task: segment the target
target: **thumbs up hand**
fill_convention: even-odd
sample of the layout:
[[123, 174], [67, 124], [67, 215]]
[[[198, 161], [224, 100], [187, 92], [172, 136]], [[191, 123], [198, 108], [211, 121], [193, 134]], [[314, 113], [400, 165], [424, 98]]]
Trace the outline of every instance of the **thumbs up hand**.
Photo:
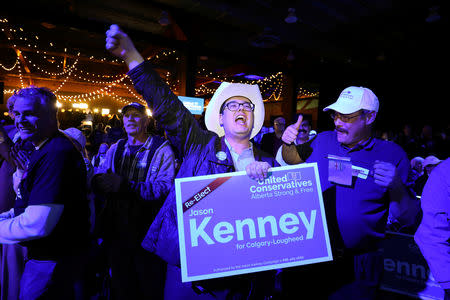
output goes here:
[[288, 145], [293, 143], [297, 138], [299, 131], [299, 129], [303, 120], [303, 116], [300, 114], [298, 118], [297, 122], [287, 127], [282, 136], [282, 141]]

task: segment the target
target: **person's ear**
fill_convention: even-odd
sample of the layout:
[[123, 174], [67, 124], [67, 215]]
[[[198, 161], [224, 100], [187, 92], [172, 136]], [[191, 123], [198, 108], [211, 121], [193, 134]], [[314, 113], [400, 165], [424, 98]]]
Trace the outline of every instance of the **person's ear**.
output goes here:
[[151, 119], [147, 116], [145, 118], [145, 124], [144, 122], [145, 125], [143, 126], [148, 127], [150, 124]]
[[223, 115], [221, 112], [219, 115], [219, 124], [222, 128], [223, 126]]
[[368, 113], [367, 113], [365, 117], [366, 117], [366, 124], [369, 125], [370, 125], [375, 121], [377, 113], [378, 112], [372, 111]]

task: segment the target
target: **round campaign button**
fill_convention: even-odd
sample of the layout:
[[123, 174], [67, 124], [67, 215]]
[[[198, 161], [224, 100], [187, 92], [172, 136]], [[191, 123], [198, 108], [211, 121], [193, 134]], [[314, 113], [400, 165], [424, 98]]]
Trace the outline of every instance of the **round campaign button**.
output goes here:
[[227, 156], [225, 152], [221, 151], [220, 151], [216, 153], [216, 157], [220, 160], [222, 161], [226, 160]]

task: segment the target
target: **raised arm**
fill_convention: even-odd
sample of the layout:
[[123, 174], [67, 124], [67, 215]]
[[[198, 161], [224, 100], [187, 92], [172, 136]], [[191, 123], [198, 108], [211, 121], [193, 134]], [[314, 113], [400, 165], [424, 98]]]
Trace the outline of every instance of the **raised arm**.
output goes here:
[[140, 54], [135, 47], [133, 43], [126, 33], [121, 30], [118, 25], [112, 24], [110, 28], [106, 33], [106, 49], [115, 56], [122, 59], [128, 66], [129, 70], [133, 69], [144, 61], [143, 57]]
[[134, 85], [137, 92], [141, 94], [146, 101], [148, 106], [152, 111], [154, 117], [166, 132], [172, 146], [177, 148], [182, 157], [186, 156], [186, 153], [190, 151], [196, 151], [197, 146], [205, 144], [209, 142], [213, 133], [201, 129], [197, 121], [194, 117], [178, 98], [170, 89], [166, 83], [152, 67], [149, 63], [144, 62], [142, 56], [138, 53], [131, 40], [117, 25], [112, 25], [107, 32], [106, 47], [112, 54], [124, 60], [130, 69], [128, 74]]

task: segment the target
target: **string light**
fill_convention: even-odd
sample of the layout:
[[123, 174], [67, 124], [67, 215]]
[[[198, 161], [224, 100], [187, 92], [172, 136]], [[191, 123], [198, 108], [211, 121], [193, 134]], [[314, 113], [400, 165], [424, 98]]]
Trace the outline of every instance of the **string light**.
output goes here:
[[[61, 48], [65, 54], [70, 55], [67, 47], [60, 47], [53, 41], [44, 41], [39, 35], [29, 33], [20, 26], [12, 26], [7, 19], [0, 19], [0, 23], [4, 24], [2, 31], [8, 31], [11, 37], [8, 36], [9, 40], [12, 38], [27, 45], [29, 49], [27, 50], [35, 54], [39, 54], [42, 59], [49, 62], [57, 68], [58, 72], [52, 72], [48, 70], [43, 65], [39, 65], [28, 55], [23, 55], [24, 60], [37, 71], [48, 76], [55, 77], [65, 76], [61, 83], [54, 91], [58, 98], [62, 101], [74, 102], [83, 100], [88, 102], [107, 96], [118, 102], [125, 103], [129, 103], [130, 99], [124, 98], [119, 96], [112, 91], [113, 87], [122, 87], [126, 89], [131, 96], [132, 101], [145, 102], [141, 96], [134, 92], [134, 91], [125, 80], [128, 76], [124, 73], [112, 75], [108, 74], [102, 74], [81, 70], [78, 65], [81, 54], [82, 53], [78, 52], [72, 64], [65, 68], [63, 63], [57, 63], [54, 56], [49, 55], [46, 51], [42, 51], [38, 50], [38, 44], [55, 49]], [[262, 93], [266, 99], [263, 101], [279, 101], [283, 92], [284, 83], [282, 71], [258, 80], [250, 80], [240, 79], [230, 76], [215, 74], [203, 68], [198, 74], [214, 81], [223, 81], [256, 84], [258, 84]], [[61, 90], [70, 78], [74, 80], [82, 80], [102, 87], [91, 92], [75, 95], [62, 95]], [[176, 50], [163, 50], [147, 59], [153, 62], [175, 56], [175, 61], [179, 62], [179, 58]], [[9, 72], [17, 67], [20, 80], [20, 87], [24, 87], [23, 77], [20, 59], [17, 53], [15, 64], [11, 67], [7, 67], [0, 63], [0, 65], [4, 70]], [[176, 91], [180, 83], [180, 79], [174, 79], [174, 74], [171, 72], [166, 72], [163, 77], [172, 90]], [[195, 89], [195, 95], [213, 94], [215, 89], [208, 87], [205, 83]], [[105, 58], [101, 58], [96, 61], [119, 63], [119, 59], [109, 60]], [[306, 90], [298, 92], [303, 96], [311, 96], [318, 95], [318, 93], [310, 94]], [[93, 61], [97, 59], [92, 55], [88, 57], [82, 56]], [[14, 49], [18, 48], [17, 44], [13, 44]]]
[[[156, 54], [152, 56], [147, 57], [147, 60], [154, 62], [159, 59], [161, 58], [168, 57], [172, 55], [177, 53], [177, 51], [175, 50], [161, 50], [161, 52]], [[177, 60], [179, 60], [179, 58], [177, 57], [174, 58]]]
[[[27, 46], [30, 48], [38, 48], [38, 45], [34, 42], [39, 42], [41, 41], [40, 37], [36, 34], [32, 33], [27, 33], [22, 27], [9, 24], [9, 29], [6, 29], [12, 33], [16, 33], [16, 36], [12, 36], [19, 41], [27, 42]], [[53, 41], [47, 41], [45, 47], [50, 47], [51, 49], [55, 49], [59, 48], [63, 49], [64, 53], [68, 53], [67, 47], [60, 47]], [[106, 59], [105, 57], [98, 59], [91, 55], [89, 58], [91, 60], [98, 60], [102, 62], [120, 63], [120, 61], [117, 57], [111, 60]], [[2, 19], [1, 23], [8, 23], [7, 19]], [[70, 55], [75, 55], [74, 53]], [[6, 22], [4, 21], [2, 20], [6, 20]], [[17, 29], [14, 28], [19, 28]]]
[[69, 71], [67, 76], [59, 86], [58, 88], [54, 90], [54, 93], [57, 94], [62, 87], [67, 81], [71, 74], [71, 71]]
[[[127, 74], [121, 74], [113, 75], [105, 74], [99, 74], [90, 72], [86, 72], [82, 70], [79, 70], [80, 72], [93, 77], [102, 78], [109, 78], [111, 79], [120, 78]], [[87, 79], [85, 79], [85, 81], [90, 81]]]
[[7, 68], [9, 67], [5, 67], [1, 62], [0, 65], [4, 70], [9, 72], [11, 71], [18, 65], [19, 61], [20, 60], [18, 56], [16, 54], [16, 60], [13, 65], [14, 66]]
[[[27, 63], [35, 68], [39, 71], [47, 75], [52, 77], [56, 77], [64, 75], [69, 72], [70, 72], [75, 69], [75, 67], [77, 64], [79, 60], [78, 58], [75, 60], [73, 64], [69, 67], [64, 69], [62, 66], [57, 65], [57, 67], [59, 67], [63, 68], [63, 71], [57, 73], [55, 72], [50, 72], [43, 69], [34, 63], [25, 55], [23, 55], [23, 57], [27, 62]], [[43, 57], [46, 58], [46, 56]], [[55, 58], [53, 57], [52, 57], [53, 59]]]
[[[10, 32], [9, 39], [14, 39], [26, 44], [30, 48], [25, 51], [30, 51], [34, 54], [40, 54], [42, 59], [49, 62], [62, 70], [56, 72], [47, 70], [43, 66], [38, 64], [32, 59], [31, 55], [23, 55], [25, 62], [39, 72], [51, 77], [55, 77], [66, 76], [58, 87], [54, 90], [55, 94], [60, 93], [61, 89], [70, 78], [82, 80], [97, 85], [104, 85], [103, 90], [107, 91], [111, 87], [127, 78], [125, 73], [113, 75], [105, 74], [99, 74], [82, 70], [76, 67], [79, 61], [80, 52], [77, 53], [77, 57], [70, 67], [64, 67], [65, 63], [57, 63], [54, 56], [50, 56], [46, 51], [34, 50], [32, 48], [38, 48], [36, 43], [39, 42], [56, 49], [58, 45], [53, 41], [44, 41], [36, 34], [30, 34], [20, 26], [15, 26], [8, 24], [9, 28], [2, 28], [2, 31], [6, 31]], [[102, 95], [102, 88], [90, 93], [86, 93], [76, 96], [59, 96], [70, 101], [74, 101], [78, 98], [85, 98], [94, 99], [96, 95]], [[161, 50], [163, 51], [148, 59], [154, 61], [166, 58], [177, 53], [176, 50]], [[166, 81], [174, 91], [178, 86], [179, 80], [174, 81], [170, 80], [172, 75], [169, 71], [166, 75]], [[125, 83], [124, 86], [134, 98], [141, 102], [145, 102], [142, 98], [134, 92]], [[16, 62], [13, 67], [8, 68], [1, 65], [5, 71], [12, 71], [16, 66], [20, 66], [19, 58], [16, 56]], [[18, 69], [22, 89], [24, 86], [22, 70]], [[1, 23], [7, 23], [8, 19], [0, 19]], [[111, 62], [120, 63], [121, 61], [116, 58]], [[107, 58], [101, 58], [100, 62], [106, 62]], [[93, 60], [96, 58], [91, 55], [88, 60]], [[117, 96], [113, 98], [123, 100], [123, 98]], [[14, 44], [12, 48], [17, 49], [18, 45]], [[64, 53], [68, 52], [67, 47], [64, 47]], [[108, 80], [97, 80], [99, 79], [110, 79]], [[174, 58], [178, 61], [178, 57]]]
[[[211, 78], [215, 81], [223, 81], [235, 83], [254, 84], [258, 84], [260, 88], [262, 95], [270, 95], [263, 101], [269, 101], [272, 99], [277, 102], [281, 98], [283, 87], [283, 72], [278, 72], [276, 73], [258, 80], [236, 79], [236, 78], [220, 75], [212, 77], [213, 73], [208, 71], [204, 68], [197, 73], [199, 74], [203, 74], [202, 76], [207, 78]], [[198, 95], [211, 94], [215, 92], [215, 89], [209, 88], [204, 84], [203, 84], [195, 89], [195, 94]]]
[[22, 72], [21, 63], [19, 62], [18, 66], [18, 70], [19, 74], [20, 84], [21, 88], [24, 88], [25, 86], [23, 81], [23, 77]]
[[319, 96], [319, 92], [311, 92], [301, 87], [300, 86], [297, 95], [297, 99], [308, 98], [318, 97]]
[[145, 102], [141, 96], [135, 93], [134, 92], [124, 81], [122, 84], [123, 88], [124, 86], [132, 96], [142, 102]]
[[[94, 80], [84, 77], [80, 75], [75, 75], [72, 77], [74, 77], [81, 80], [86, 81], [92, 84], [101, 85], [106, 85], [119, 80], [123, 80], [123, 77], [127, 77], [127, 74], [120, 74], [113, 77], [119, 78], [118, 79], [110, 81], [106, 81]], [[82, 72], [81, 69], [80, 72]], [[77, 68], [76, 70], [78, 70]], [[111, 75], [110, 77], [112, 77]]]

